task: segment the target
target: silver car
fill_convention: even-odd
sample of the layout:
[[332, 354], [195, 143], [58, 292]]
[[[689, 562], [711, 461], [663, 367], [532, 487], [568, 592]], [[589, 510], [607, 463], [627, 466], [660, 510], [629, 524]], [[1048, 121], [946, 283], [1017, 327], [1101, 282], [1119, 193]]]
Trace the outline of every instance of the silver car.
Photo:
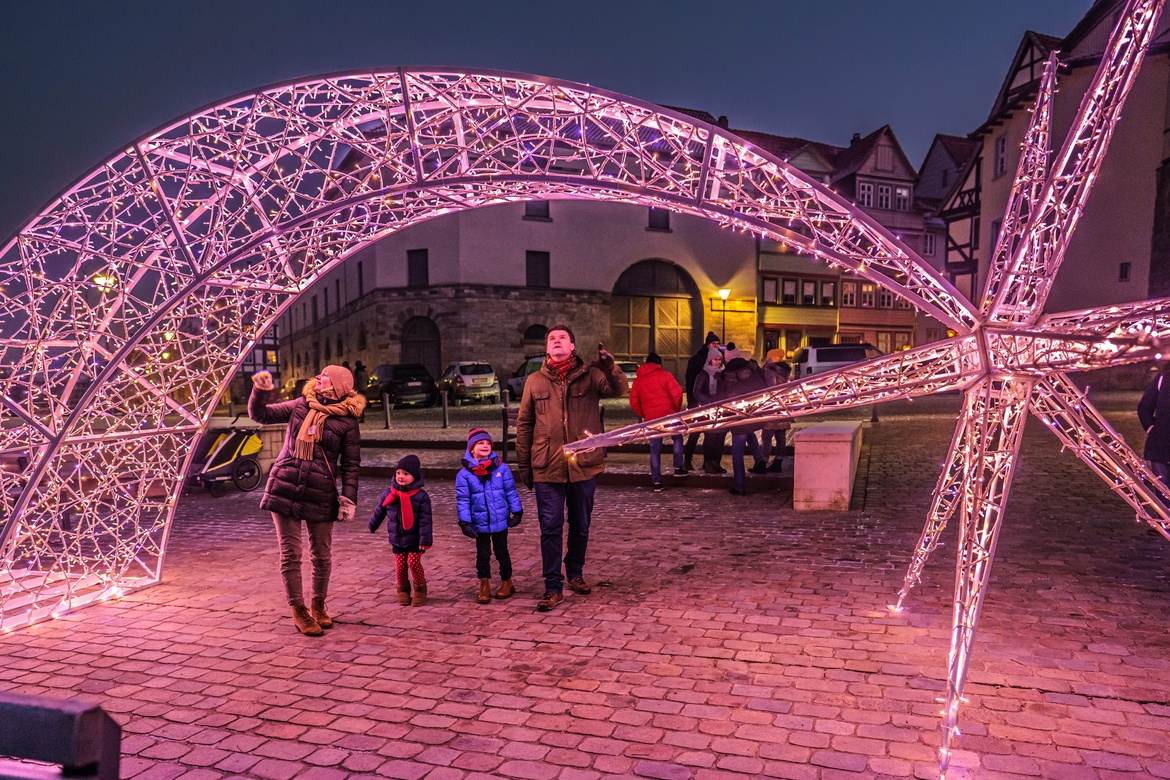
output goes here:
[[499, 400], [500, 388], [495, 372], [491, 365], [482, 361], [458, 361], [449, 365], [437, 381], [441, 392], [447, 393], [449, 402], [455, 406], [461, 406], [465, 401], [494, 402]]

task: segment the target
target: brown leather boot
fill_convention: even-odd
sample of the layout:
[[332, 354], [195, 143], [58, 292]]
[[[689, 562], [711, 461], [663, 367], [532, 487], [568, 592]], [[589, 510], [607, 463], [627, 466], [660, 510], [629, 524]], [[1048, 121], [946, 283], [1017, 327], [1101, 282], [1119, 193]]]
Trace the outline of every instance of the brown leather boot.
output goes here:
[[399, 605], [408, 606], [411, 604], [411, 587], [409, 583], [398, 585], [397, 599]]
[[511, 579], [507, 579], [502, 581], [494, 596], [498, 599], [506, 599], [514, 595], [515, 589]]
[[414, 596], [411, 605], [415, 607], [425, 605], [427, 600], [427, 588], [426, 584], [416, 584], [414, 587]]
[[478, 603], [483, 604], [491, 603], [491, 593], [490, 578], [479, 578], [479, 589], [477, 599]]
[[313, 618], [322, 629], [327, 629], [332, 627], [333, 621], [326, 611], [325, 598], [313, 598], [311, 604], [311, 614]]
[[292, 612], [295, 626], [299, 632], [307, 636], [320, 636], [324, 633], [321, 627], [314, 619], [307, 608], [302, 604], [292, 606]]

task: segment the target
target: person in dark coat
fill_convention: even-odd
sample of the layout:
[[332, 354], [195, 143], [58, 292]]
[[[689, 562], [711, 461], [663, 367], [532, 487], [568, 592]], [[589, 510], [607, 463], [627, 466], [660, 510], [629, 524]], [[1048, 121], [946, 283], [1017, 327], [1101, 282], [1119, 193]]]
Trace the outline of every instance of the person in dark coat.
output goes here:
[[[708, 348], [713, 345], [718, 347], [720, 340], [713, 331], [709, 331], [702, 346], [689, 360], [686, 367], [684, 388], [687, 395], [687, 403], [689, 409], [699, 405], [693, 394], [695, 382], [707, 361]], [[684, 449], [684, 462], [683, 469], [687, 472], [694, 471], [693, 458], [701, 433], [690, 433], [687, 438]], [[704, 458], [707, 459], [706, 445], [704, 451]], [[704, 437], [704, 446], [708, 440]]]
[[[774, 450], [775, 455], [771, 464], [765, 469], [769, 472], [781, 472], [787, 445], [787, 432], [792, 425], [788, 420], [765, 423], [761, 435], [761, 452], [765, 463]], [[771, 350], [762, 368], [768, 387], [774, 387], [788, 382], [792, 372], [791, 365], [783, 360], [773, 360], [774, 354], [779, 350]], [[775, 444], [773, 450], [773, 439]]]
[[[375, 533], [383, 521], [387, 521], [387, 533], [396, 564], [398, 603], [402, 605], [421, 606], [427, 602], [427, 583], [421, 561], [423, 553], [432, 546], [432, 505], [422, 477], [420, 459], [411, 453], [403, 458], [396, 465], [395, 476], [390, 486], [385, 490], [368, 523], [369, 532]], [[411, 588], [411, 577], [414, 581], [413, 598]]]
[[1157, 377], [1149, 383], [1138, 405], [1138, 415], [1140, 423], [1147, 434], [1143, 455], [1155, 475], [1165, 484], [1170, 486], [1170, 362], [1163, 365]]
[[[763, 370], [743, 357], [737, 357], [727, 362], [722, 375], [720, 385], [720, 401], [765, 389], [768, 385]], [[745, 495], [745, 481], [744, 454], [746, 445], [751, 441], [755, 462], [752, 469], [753, 473], [762, 473], [767, 469], [755, 434], [763, 426], [749, 423], [730, 428], [732, 444], [733, 487], [730, 492], [734, 495]]]
[[[681, 387], [673, 375], [662, 368], [660, 355], [652, 351], [647, 357], [645, 363], [636, 370], [636, 378], [630, 388], [629, 402], [632, 410], [645, 421], [676, 414], [681, 409], [683, 393]], [[652, 488], [656, 493], [663, 489], [661, 478], [661, 454], [663, 438], [650, 439], [650, 465]], [[682, 434], [672, 436], [674, 476], [679, 477], [686, 476], [687, 472], [683, 467], [684, 446]]]
[[[364, 395], [369, 385], [369, 375], [368, 371], [361, 360], [356, 360], [353, 372], [355, 389], [358, 393]], [[364, 423], [364, 410], [358, 421]]]
[[[691, 398], [695, 407], [717, 402], [721, 398], [722, 374], [724, 368], [723, 353], [718, 344], [712, 344], [707, 350], [706, 360], [691, 388]], [[704, 460], [702, 468], [705, 473], [714, 474], [725, 474], [726, 470], [722, 468], [721, 462], [726, 436], [726, 430], [717, 430], [704, 432], [703, 451]]]
[[493, 547], [498, 564], [502, 582], [495, 595], [496, 599], [507, 599], [515, 593], [511, 559], [508, 547], [508, 530], [521, 524], [523, 509], [510, 468], [494, 453], [491, 435], [481, 427], [470, 431], [461, 469], [456, 476], [456, 507], [459, 526], [464, 535], [476, 541], [476, 570], [479, 581], [478, 604], [491, 603], [490, 566]]
[[[304, 386], [302, 398], [271, 404], [276, 392], [269, 372], [260, 372], [253, 376], [254, 387], [248, 402], [249, 417], [261, 425], [287, 423], [284, 444], [270, 471], [260, 508], [272, 512], [279, 542], [283, 584], [297, 629], [306, 635], [317, 636], [333, 624], [325, 606], [331, 569], [331, 546], [333, 522], [352, 520], [356, 507], [361, 442], [358, 421], [367, 400], [354, 390], [352, 373], [340, 366], [330, 365]], [[302, 521], [308, 530], [312, 573], [311, 611], [305, 607], [302, 582]], [[340, 495], [336, 486], [339, 478], [342, 484]]]

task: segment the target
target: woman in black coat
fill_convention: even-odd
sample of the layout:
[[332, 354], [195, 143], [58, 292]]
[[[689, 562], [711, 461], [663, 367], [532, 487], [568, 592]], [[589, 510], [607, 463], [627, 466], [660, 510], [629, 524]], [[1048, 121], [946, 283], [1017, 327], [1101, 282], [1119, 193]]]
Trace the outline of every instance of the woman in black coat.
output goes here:
[[[254, 388], [248, 403], [248, 415], [259, 424], [288, 424], [284, 444], [270, 472], [260, 507], [272, 512], [279, 542], [283, 585], [298, 631], [316, 637], [333, 624], [325, 606], [331, 569], [332, 522], [352, 520], [356, 506], [360, 457], [360, 431], [358, 423], [367, 401], [355, 390], [353, 376], [347, 368], [330, 365], [304, 387], [302, 398], [268, 405], [274, 393], [271, 374], [262, 371], [253, 377]], [[302, 520], [308, 528], [312, 574], [312, 609], [306, 609], [301, 579]], [[341, 493], [337, 488], [338, 477], [341, 481]]]
[[1146, 389], [1138, 405], [1138, 414], [1140, 423], [1147, 434], [1143, 456], [1156, 476], [1165, 484], [1170, 485], [1170, 363], [1166, 363]]

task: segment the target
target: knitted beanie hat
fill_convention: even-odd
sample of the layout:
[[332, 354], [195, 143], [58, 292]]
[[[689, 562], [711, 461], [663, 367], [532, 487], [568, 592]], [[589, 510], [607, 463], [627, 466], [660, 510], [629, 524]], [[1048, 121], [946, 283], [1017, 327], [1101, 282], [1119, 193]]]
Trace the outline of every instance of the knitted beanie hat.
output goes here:
[[646, 358], [646, 363], [652, 363], [656, 364], [661, 365], [662, 361], [660, 356], [655, 352], [650, 352]]
[[704, 345], [708, 346], [712, 343], [721, 341], [719, 338], [713, 331], [709, 331], [705, 339]]
[[490, 433], [484, 429], [480, 428], [470, 430], [467, 443], [467, 450], [470, 452], [478, 441], [485, 441], [492, 442], [492, 437]]
[[412, 476], [415, 482], [420, 481], [422, 477], [421, 472], [421, 464], [417, 455], [409, 454], [400, 459], [396, 465], [396, 468], [407, 472]]
[[706, 364], [710, 364], [713, 359], [718, 358], [723, 359], [724, 355], [722, 350], [716, 346], [710, 346], [707, 351]]
[[328, 365], [321, 372], [329, 378], [332, 385], [336, 392], [338, 398], [344, 398], [354, 391], [354, 380], [351, 371], [347, 368], [335, 365]]

